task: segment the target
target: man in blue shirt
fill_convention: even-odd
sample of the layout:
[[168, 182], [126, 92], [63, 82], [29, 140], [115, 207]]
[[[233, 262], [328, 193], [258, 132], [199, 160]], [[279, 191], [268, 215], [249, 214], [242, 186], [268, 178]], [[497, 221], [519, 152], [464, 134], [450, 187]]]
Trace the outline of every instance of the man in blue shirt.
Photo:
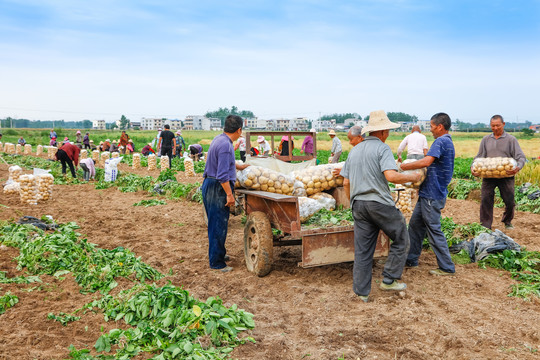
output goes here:
[[233, 191], [236, 178], [236, 170], [244, 170], [248, 165], [236, 165], [233, 144], [242, 134], [243, 119], [235, 115], [230, 115], [225, 119], [224, 132], [214, 138], [208, 150], [205, 170], [203, 175], [204, 179], [202, 187], [202, 197], [208, 220], [209, 254], [210, 267], [225, 273], [234, 269], [225, 263], [226, 257], [225, 241], [227, 233], [229, 214], [229, 207], [236, 205]]
[[437, 113], [431, 119], [430, 125], [432, 133], [435, 139], [425, 158], [411, 163], [401, 165], [401, 170], [411, 170], [427, 167], [427, 175], [419, 190], [419, 198], [409, 223], [410, 248], [406, 264], [409, 267], [417, 267], [422, 248], [422, 243], [427, 233], [429, 243], [437, 258], [438, 268], [429, 272], [434, 275], [454, 275], [455, 267], [452, 261], [445, 236], [441, 228], [441, 211], [445, 206], [448, 191], [447, 187], [453, 177], [455, 151], [451, 136], [448, 132], [451, 125], [451, 118], [446, 113]]

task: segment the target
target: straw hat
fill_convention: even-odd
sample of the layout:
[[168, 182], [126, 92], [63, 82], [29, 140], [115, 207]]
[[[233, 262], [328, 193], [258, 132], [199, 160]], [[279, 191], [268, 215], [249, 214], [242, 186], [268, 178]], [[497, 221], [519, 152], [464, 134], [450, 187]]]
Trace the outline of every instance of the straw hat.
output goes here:
[[110, 142], [110, 139], [107, 139], [104, 141], [109, 142]]
[[89, 143], [94, 143], [94, 141], [92, 140], [90, 140]]
[[379, 111], [374, 111], [370, 113], [369, 121], [367, 126], [362, 129], [362, 136], [366, 133], [371, 132], [398, 128], [401, 126], [398, 124], [390, 121], [387, 116], [384, 110], [377, 110]]
[[133, 143], [132, 139], [129, 139], [128, 142]]
[[335, 129], [331, 129], [328, 133], [329, 136], [335, 136], [336, 134], [337, 133], [333, 130]]
[[257, 141], [259, 143], [261, 143], [265, 141], [265, 140], [264, 136], [258, 136]]
[[112, 143], [115, 144], [118, 142], [115, 140], [113, 140]]

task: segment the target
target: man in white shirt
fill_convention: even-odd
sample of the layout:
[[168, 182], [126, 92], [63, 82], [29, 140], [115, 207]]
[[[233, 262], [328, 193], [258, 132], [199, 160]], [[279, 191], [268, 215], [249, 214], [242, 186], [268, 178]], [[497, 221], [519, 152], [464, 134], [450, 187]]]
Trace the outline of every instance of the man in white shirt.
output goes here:
[[272, 151], [271, 147], [268, 142], [267, 142], [263, 136], [258, 136], [257, 143], [258, 141], [259, 147], [259, 151], [260, 151], [259, 155], [266, 156], [270, 156]]
[[246, 141], [244, 137], [244, 135], [240, 135], [240, 136], [238, 139], [234, 148], [235, 152], [238, 148], [239, 151], [241, 160], [244, 162], [246, 161]]
[[407, 135], [400, 144], [397, 151], [398, 159], [399, 162], [402, 162], [401, 154], [407, 145], [407, 159], [411, 159], [418, 160], [423, 158], [427, 155], [428, 147], [426, 136], [422, 134], [419, 126], [414, 124], [411, 134]]
[[331, 154], [329, 163], [338, 163], [342, 152], [342, 145], [335, 132], [332, 128], [328, 134], [331, 138], [332, 139], [332, 143]]

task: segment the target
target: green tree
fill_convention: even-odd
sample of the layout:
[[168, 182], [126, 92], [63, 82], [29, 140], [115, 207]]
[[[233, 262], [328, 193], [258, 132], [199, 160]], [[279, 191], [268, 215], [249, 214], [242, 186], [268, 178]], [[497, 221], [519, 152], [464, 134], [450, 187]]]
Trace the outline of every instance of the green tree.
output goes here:
[[119, 129], [127, 129], [129, 128], [130, 120], [128, 119], [123, 115], [122, 114], [120, 121]]
[[229, 115], [237, 115], [243, 118], [254, 118], [255, 116], [253, 112], [248, 110], [244, 110], [238, 111], [238, 107], [234, 106], [232, 106], [230, 110], [227, 107], [223, 108], [220, 107], [218, 110], [213, 111], [209, 111], [204, 115], [208, 118], [219, 118], [221, 121], [222, 126], [224, 123], [225, 118]]

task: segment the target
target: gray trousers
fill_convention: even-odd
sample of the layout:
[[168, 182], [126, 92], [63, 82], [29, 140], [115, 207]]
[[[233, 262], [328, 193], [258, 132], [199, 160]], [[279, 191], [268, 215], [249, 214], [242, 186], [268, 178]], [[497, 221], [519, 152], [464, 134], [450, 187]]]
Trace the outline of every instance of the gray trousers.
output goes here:
[[422, 154], [407, 154], [407, 159], [419, 160], [424, 158], [425, 156]]
[[358, 295], [365, 296], [369, 295], [371, 288], [373, 257], [375, 251], [379, 230], [383, 230], [388, 235], [392, 241], [390, 247], [389, 255], [384, 266], [382, 274], [385, 279], [390, 281], [401, 278], [409, 249], [409, 237], [405, 219], [401, 212], [394, 206], [385, 205], [374, 201], [370, 201], [354, 200], [352, 207], [352, 212], [354, 219], [354, 237], [355, 251], [353, 271], [353, 291]]
[[331, 163], [338, 163], [342, 152], [340, 151], [338, 152], [336, 152], [332, 158], [330, 162]]

